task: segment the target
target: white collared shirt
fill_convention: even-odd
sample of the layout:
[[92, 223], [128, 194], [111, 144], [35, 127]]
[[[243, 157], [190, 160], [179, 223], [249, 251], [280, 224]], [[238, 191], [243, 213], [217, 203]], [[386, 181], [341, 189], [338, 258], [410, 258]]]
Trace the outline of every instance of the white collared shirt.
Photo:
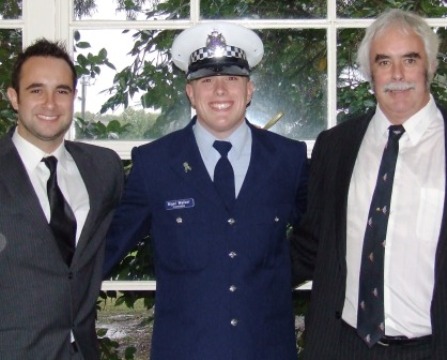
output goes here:
[[[435, 254], [441, 226], [444, 203], [446, 169], [444, 127], [443, 117], [431, 96], [429, 103], [404, 123], [405, 132], [399, 140], [399, 154], [396, 167], [386, 241], [384, 275], [385, 334], [391, 336], [403, 335], [413, 337], [431, 334], [430, 308], [434, 284]], [[356, 328], [360, 265], [363, 241], [370, 204], [384, 147], [388, 137], [388, 128], [391, 124], [378, 106], [376, 113], [371, 121], [361, 145], [353, 173], [348, 196], [346, 260], [347, 272], [346, 294], [342, 318], [352, 326]]]
[[228, 158], [233, 168], [235, 176], [235, 185], [236, 197], [238, 196], [248, 170], [251, 155], [252, 141], [252, 136], [250, 128], [245, 121], [226, 139], [217, 139], [202, 126], [198, 120], [193, 126], [193, 130], [200, 153], [211, 180], [214, 178], [214, 169], [221, 156], [217, 150], [213, 146], [214, 140], [223, 140], [231, 142], [232, 146], [228, 154]]
[[53, 155], [58, 159], [57, 174], [58, 184], [66, 200], [74, 212], [77, 223], [76, 242], [78, 241], [90, 208], [88, 193], [83, 180], [75, 163], [73, 158], [65, 148], [63, 143], [51, 154], [47, 154], [20, 136], [16, 129], [13, 135], [12, 140], [16, 148], [25, 167], [41, 206], [48, 222], [50, 221], [50, 207], [47, 194], [46, 186], [50, 173], [46, 165], [41, 161], [43, 157]]

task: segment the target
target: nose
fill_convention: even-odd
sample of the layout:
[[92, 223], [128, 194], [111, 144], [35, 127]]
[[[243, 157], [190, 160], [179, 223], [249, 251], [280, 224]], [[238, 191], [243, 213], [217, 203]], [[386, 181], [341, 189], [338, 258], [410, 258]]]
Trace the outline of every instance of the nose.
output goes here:
[[215, 87], [215, 91], [217, 95], [224, 95], [226, 92], [226, 84], [224, 80], [221, 76], [216, 76]]
[[48, 108], [53, 108], [55, 105], [55, 98], [54, 94], [50, 92], [46, 92], [44, 96], [44, 106]]
[[402, 80], [403, 78], [403, 68], [402, 64], [398, 63], [399, 64], [393, 64], [392, 69], [392, 76], [393, 80]]

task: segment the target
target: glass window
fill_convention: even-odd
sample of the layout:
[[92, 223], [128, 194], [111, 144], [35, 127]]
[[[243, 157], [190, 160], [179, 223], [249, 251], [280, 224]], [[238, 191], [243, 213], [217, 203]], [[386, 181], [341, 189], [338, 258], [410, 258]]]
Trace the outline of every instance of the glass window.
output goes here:
[[17, 55], [22, 50], [22, 31], [18, 29], [0, 29], [0, 62], [1, 66], [0, 77], [0, 134], [4, 134], [16, 121], [16, 115], [11, 107], [7, 98], [6, 91], [10, 85], [13, 63]]
[[185, 18], [189, 17], [189, 13], [190, 5], [188, 0], [177, 0], [173, 1], [163, 0], [134, 0], [129, 1], [115, 0], [87, 0], [83, 1], [75, 0], [73, 12], [75, 19], [82, 20], [169, 20]]
[[4, 1], [0, 1], [0, 19], [21, 19], [22, 17], [22, 0], [2, 0]]
[[237, 18], [252, 19], [268, 18], [305, 19], [310, 19], [324, 17], [326, 13], [326, 0], [305, 0], [299, 1], [291, 0], [275, 1], [265, 0], [261, 1], [243, 0], [202, 0], [200, 3], [201, 17], [205, 19], [207, 18], [218, 19], [233, 19]]
[[337, 0], [337, 15], [346, 18], [373, 18], [384, 11], [391, 8], [400, 8], [404, 10], [414, 11], [422, 16], [437, 17], [445, 17], [445, 1], [441, 0], [433, 0], [429, 2], [420, 0], [414, 1], [404, 0], [382, 1], [360, 0]]
[[311, 29], [307, 30], [289, 30], [261, 30], [260, 35], [264, 42], [265, 54], [263, 59], [259, 66], [254, 70], [252, 78], [256, 89], [252, 103], [248, 109], [247, 116], [249, 120], [260, 126], [264, 126], [273, 118], [282, 114], [282, 118], [270, 130], [286, 136], [297, 139], [314, 139], [319, 132], [325, 128], [326, 122], [327, 87], [326, 34], [324, 30]]
[[353, 115], [366, 112], [364, 111], [371, 109], [375, 106], [375, 100], [369, 85], [358, 70], [356, 63], [357, 48], [364, 34], [364, 29], [343, 29], [338, 32], [337, 43], [337, 122], [341, 122]]
[[169, 51], [175, 32], [167, 30], [122, 30], [116, 29], [102, 30], [80, 30], [75, 35], [75, 58], [78, 64], [78, 72], [82, 74], [75, 108], [77, 121], [76, 139], [102, 139], [125, 140], [154, 139], [185, 126], [190, 119], [191, 113], [189, 104], [184, 93], [184, 75], [170, 64]]
[[[185, 126], [190, 121], [191, 111], [184, 91], [185, 75], [171, 65], [169, 51], [175, 32], [168, 30], [115, 30], [81, 30], [75, 37], [75, 56], [82, 74], [76, 107], [77, 126], [75, 135], [79, 139], [104, 139], [127, 140], [154, 139]], [[326, 34], [324, 30], [264, 30], [259, 32], [264, 41], [265, 55], [260, 65], [253, 71], [252, 78], [257, 90], [246, 115], [250, 121], [262, 127], [275, 117], [281, 118], [271, 130], [296, 139], [313, 139], [326, 125], [327, 80], [326, 69]]]

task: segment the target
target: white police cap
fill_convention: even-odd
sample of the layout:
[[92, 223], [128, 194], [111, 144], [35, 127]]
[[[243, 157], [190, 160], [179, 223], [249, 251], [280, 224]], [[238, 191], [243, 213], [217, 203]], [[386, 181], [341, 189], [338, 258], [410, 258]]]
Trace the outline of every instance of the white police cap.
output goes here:
[[175, 38], [171, 49], [171, 53], [174, 64], [186, 73], [188, 81], [208, 76], [224, 75], [249, 76], [250, 70], [260, 62], [263, 56], [264, 49], [262, 41], [256, 33], [249, 29], [236, 24], [225, 22], [216, 22], [197, 25], [182, 32]]

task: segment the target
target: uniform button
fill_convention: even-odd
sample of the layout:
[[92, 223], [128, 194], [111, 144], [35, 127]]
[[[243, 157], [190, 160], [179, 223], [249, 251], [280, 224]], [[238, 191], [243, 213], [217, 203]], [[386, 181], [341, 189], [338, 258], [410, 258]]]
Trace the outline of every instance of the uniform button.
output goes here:
[[276, 216], [274, 219], [275, 222], [279, 222], [279, 218]]
[[70, 272], [68, 274], [68, 279], [71, 279], [69, 280], [73, 279], [73, 274], [74, 273]]
[[237, 289], [237, 287], [233, 285], [232, 284], [229, 288], [230, 293], [231, 292], [235, 292]]
[[237, 256], [237, 253], [233, 251], [231, 251], [228, 255], [229, 257], [233, 259], [234, 258]]
[[176, 220], [177, 223], [180, 224], [184, 221], [183, 220], [181, 217], [177, 217]]
[[238, 322], [238, 320], [236, 319], [232, 319], [231, 322], [230, 322], [233, 327], [237, 326]]
[[227, 221], [229, 225], [234, 225], [236, 221], [235, 220], [234, 218], [229, 218]]

